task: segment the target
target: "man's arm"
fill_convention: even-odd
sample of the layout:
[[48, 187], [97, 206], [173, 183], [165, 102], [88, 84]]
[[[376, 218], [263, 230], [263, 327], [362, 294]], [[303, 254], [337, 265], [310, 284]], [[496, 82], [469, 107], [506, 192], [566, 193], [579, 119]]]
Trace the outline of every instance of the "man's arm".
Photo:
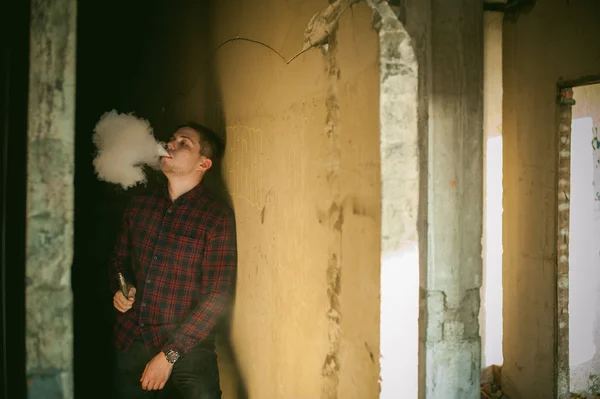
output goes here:
[[233, 215], [228, 213], [223, 215], [210, 235], [205, 249], [202, 267], [202, 300], [175, 332], [161, 350], [166, 351], [172, 349], [178, 350], [181, 354], [185, 354], [197, 343], [205, 339], [211, 332], [227, 308], [231, 295], [231, 291], [235, 276], [237, 264], [237, 253], [235, 223]]

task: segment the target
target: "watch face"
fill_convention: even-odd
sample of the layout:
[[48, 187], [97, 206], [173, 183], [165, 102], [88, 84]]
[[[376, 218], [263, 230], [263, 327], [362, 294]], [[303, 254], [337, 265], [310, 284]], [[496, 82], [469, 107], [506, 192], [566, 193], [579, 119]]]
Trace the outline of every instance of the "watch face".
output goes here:
[[179, 358], [179, 354], [178, 352], [173, 350], [169, 350], [166, 354], [167, 360], [171, 363], [175, 363]]

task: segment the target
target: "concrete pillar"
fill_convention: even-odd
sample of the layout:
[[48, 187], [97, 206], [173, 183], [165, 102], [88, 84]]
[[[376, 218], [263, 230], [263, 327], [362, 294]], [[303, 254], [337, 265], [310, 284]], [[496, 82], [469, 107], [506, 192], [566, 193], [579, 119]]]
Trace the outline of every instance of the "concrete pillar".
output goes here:
[[427, 160], [422, 165], [421, 177], [427, 201], [422, 213], [425, 220], [420, 235], [427, 242], [421, 246], [420, 313], [419, 398], [478, 398], [481, 348], [478, 321], [482, 267], [483, 166], [483, 3], [479, 0], [459, 0], [452, 2], [441, 0], [412, 0], [405, 3], [405, 16], [408, 31], [416, 41], [420, 86], [420, 116], [429, 116], [421, 129], [421, 156]]
[[28, 127], [27, 231], [26, 296], [26, 366], [29, 398], [73, 398], [72, 369], [73, 340], [71, 279], [73, 222], [74, 132], [76, 0], [31, 0], [30, 64]]

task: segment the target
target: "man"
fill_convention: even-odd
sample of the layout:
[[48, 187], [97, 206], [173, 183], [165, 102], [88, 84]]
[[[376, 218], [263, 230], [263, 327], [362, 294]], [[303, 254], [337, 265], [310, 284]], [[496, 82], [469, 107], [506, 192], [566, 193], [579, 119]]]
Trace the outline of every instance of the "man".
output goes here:
[[[131, 399], [150, 396], [160, 391], [161, 395], [166, 394], [165, 385], [170, 386], [184, 399], [219, 399], [221, 394], [214, 341], [214, 327], [226, 310], [235, 276], [237, 257], [234, 216], [232, 210], [212, 197], [200, 183], [221, 151], [220, 139], [205, 126], [189, 123], [178, 128], [168, 146], [169, 157], [161, 158], [161, 169], [169, 182], [164, 187], [133, 199], [124, 215], [122, 231], [111, 257], [111, 285], [114, 306], [117, 310], [114, 328], [117, 366], [116, 389], [121, 397]], [[129, 285], [129, 294], [126, 298], [119, 288], [117, 273], [123, 273]]]

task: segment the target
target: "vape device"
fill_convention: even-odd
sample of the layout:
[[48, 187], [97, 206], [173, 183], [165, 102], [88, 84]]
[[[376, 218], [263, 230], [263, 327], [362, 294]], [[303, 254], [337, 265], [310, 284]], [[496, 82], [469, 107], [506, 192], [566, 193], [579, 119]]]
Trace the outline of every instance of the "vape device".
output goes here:
[[129, 288], [128, 290], [128, 285], [122, 273], [118, 273], [118, 276], [120, 289], [123, 294], [126, 298], [128, 298]]

